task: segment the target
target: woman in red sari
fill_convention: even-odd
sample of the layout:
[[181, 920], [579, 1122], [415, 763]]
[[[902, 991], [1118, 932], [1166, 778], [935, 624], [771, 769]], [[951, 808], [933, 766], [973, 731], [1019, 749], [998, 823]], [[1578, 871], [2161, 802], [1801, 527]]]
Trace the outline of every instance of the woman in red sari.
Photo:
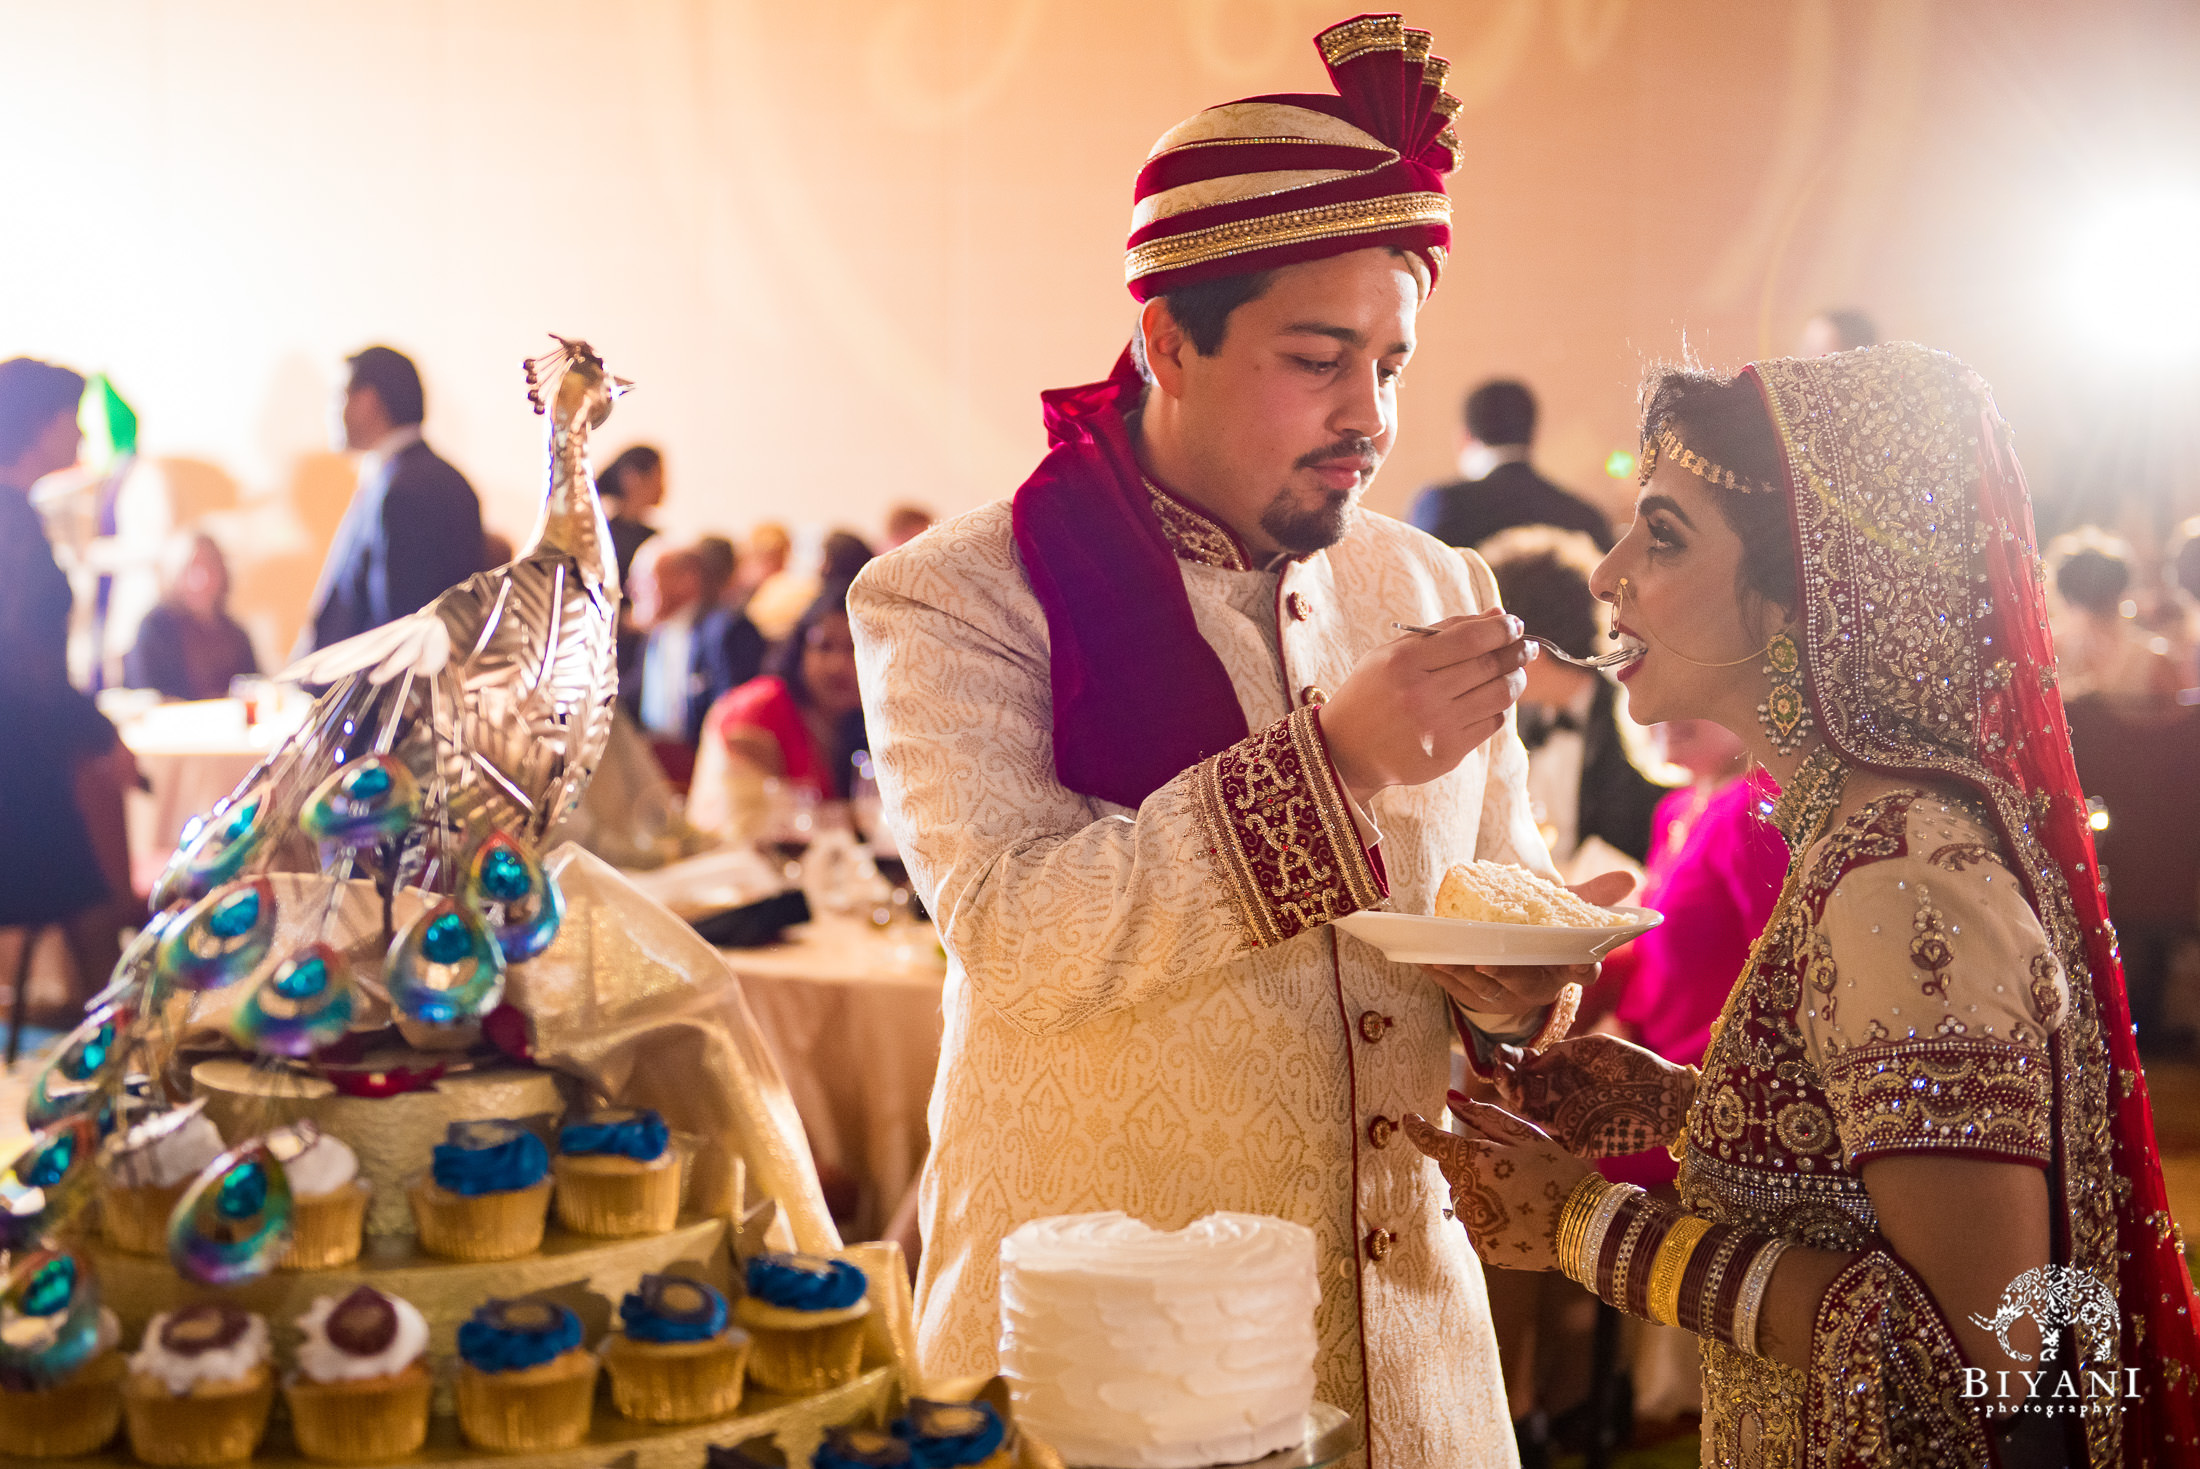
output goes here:
[[708, 828], [715, 806], [709, 804], [737, 771], [778, 779], [809, 792], [822, 802], [848, 797], [852, 755], [864, 745], [853, 641], [846, 606], [846, 581], [833, 583], [811, 604], [767, 662], [767, 672], [721, 695], [706, 714], [690, 804], [690, 819]]
[[[1779, 1466], [2148, 1466], [2200, 1464], [2194, 1296], [2166, 1204], [2150, 1111], [2059, 697], [2028, 501], [2004, 425], [1983, 382], [1952, 357], [1895, 343], [1815, 360], [1757, 363], [1732, 381], [1678, 372], [1653, 383], [1644, 420], [1647, 480], [1632, 528], [1597, 573], [1620, 634], [1644, 651], [1624, 674], [1638, 718], [1713, 718], [1742, 738], [1784, 789], [1773, 817], [1794, 854], [1776, 910], [1722, 1012], [1699, 1073], [1608, 1036], [1571, 1039], [1514, 1066], [1500, 1087], [1513, 1111], [1455, 1103], [1473, 1136], [1445, 1135], [1410, 1117], [1408, 1134], [1443, 1167], [1478, 1253], [1512, 1267], [1561, 1269], [1619, 1307], [1704, 1337], [1704, 1463]], [[1584, 1160], [1659, 1141], [1682, 1157], [1678, 1207], [1598, 1176]]]

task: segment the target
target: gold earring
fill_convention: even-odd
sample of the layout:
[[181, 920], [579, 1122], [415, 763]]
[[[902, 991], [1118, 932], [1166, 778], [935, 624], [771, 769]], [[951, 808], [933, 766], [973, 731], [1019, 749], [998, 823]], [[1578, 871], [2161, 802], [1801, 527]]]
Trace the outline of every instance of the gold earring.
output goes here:
[[1768, 641], [1764, 671], [1771, 681], [1766, 699], [1757, 707], [1758, 719], [1775, 751], [1783, 756], [1795, 753], [1812, 731], [1812, 720], [1802, 682], [1800, 649], [1791, 634], [1784, 627]]

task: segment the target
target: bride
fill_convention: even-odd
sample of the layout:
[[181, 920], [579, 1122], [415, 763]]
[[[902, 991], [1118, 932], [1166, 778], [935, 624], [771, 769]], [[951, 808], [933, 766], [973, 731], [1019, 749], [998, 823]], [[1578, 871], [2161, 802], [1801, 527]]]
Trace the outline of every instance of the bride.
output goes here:
[[[2055, 681], [2028, 501], [2005, 427], [1982, 380], [1948, 355], [1897, 343], [1821, 359], [1757, 363], [1732, 380], [1674, 371], [1647, 388], [1643, 490], [1632, 526], [1594, 583], [1639, 657], [1622, 672], [1637, 719], [1710, 718], [1739, 734], [1784, 789], [1771, 815], [1794, 854], [1778, 906], [1727, 1003], [1698, 1074], [1610, 1036], [1581, 1036], [1531, 1058], [1510, 1053], [1498, 1086], [1511, 1111], [1454, 1100], [1465, 1137], [1408, 1117], [1408, 1135], [1441, 1165], [1478, 1253], [1491, 1264], [1561, 1270], [1621, 1309], [1701, 1334], [1706, 1378], [1706, 1465], [2155, 1465], [2200, 1463], [2194, 1297], [2167, 1206], [2117, 958]], [[1680, 1209], [1603, 1179], [1582, 1160], [1666, 1144], [1682, 1159]]]

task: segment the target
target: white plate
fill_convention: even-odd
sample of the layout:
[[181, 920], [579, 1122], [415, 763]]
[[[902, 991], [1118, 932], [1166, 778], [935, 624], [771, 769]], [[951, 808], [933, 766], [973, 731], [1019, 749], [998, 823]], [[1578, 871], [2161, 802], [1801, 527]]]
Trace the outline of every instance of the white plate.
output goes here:
[[1608, 910], [1628, 921], [1608, 927], [1571, 927], [1484, 922], [1369, 910], [1356, 912], [1336, 920], [1337, 927], [1382, 951], [1388, 960], [1405, 963], [1530, 965], [1591, 963], [1662, 922], [1663, 914], [1639, 907], [1618, 906]]

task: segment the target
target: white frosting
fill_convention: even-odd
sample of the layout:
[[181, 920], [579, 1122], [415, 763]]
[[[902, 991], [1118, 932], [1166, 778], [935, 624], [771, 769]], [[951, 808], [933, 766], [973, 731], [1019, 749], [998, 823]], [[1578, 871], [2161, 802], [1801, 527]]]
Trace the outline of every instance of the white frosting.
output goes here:
[[139, 1350], [129, 1361], [131, 1372], [159, 1378], [175, 1396], [185, 1395], [199, 1382], [227, 1382], [240, 1380], [267, 1360], [269, 1349], [269, 1333], [264, 1317], [250, 1313], [246, 1332], [231, 1346], [188, 1356], [173, 1353], [162, 1345], [160, 1336], [172, 1313], [160, 1313], [148, 1324]]
[[331, 1194], [351, 1183], [359, 1174], [359, 1162], [353, 1150], [339, 1138], [327, 1133], [316, 1133], [304, 1149], [282, 1163], [292, 1194], [301, 1197], [319, 1197]]
[[1017, 1418], [1070, 1463], [1119, 1469], [1184, 1469], [1256, 1459], [1297, 1443], [1315, 1390], [1317, 1280], [1315, 1236], [1304, 1226], [1265, 1216], [1216, 1212], [1177, 1232], [1162, 1232], [1118, 1212], [1038, 1219], [1016, 1229], [1001, 1244], [1001, 1373], [1010, 1383]]
[[391, 1343], [382, 1352], [369, 1356], [355, 1356], [344, 1352], [327, 1340], [326, 1323], [341, 1297], [319, 1296], [296, 1324], [304, 1336], [296, 1352], [296, 1366], [307, 1379], [320, 1383], [360, 1380], [395, 1375], [423, 1356], [429, 1344], [429, 1328], [421, 1312], [408, 1301], [384, 1293], [382, 1297], [394, 1307], [398, 1325]]
[[168, 1113], [132, 1127], [124, 1136], [111, 1166], [115, 1181], [127, 1187], [170, 1187], [191, 1180], [226, 1149], [217, 1127], [199, 1111], [192, 1111], [186, 1120], [178, 1125]]

